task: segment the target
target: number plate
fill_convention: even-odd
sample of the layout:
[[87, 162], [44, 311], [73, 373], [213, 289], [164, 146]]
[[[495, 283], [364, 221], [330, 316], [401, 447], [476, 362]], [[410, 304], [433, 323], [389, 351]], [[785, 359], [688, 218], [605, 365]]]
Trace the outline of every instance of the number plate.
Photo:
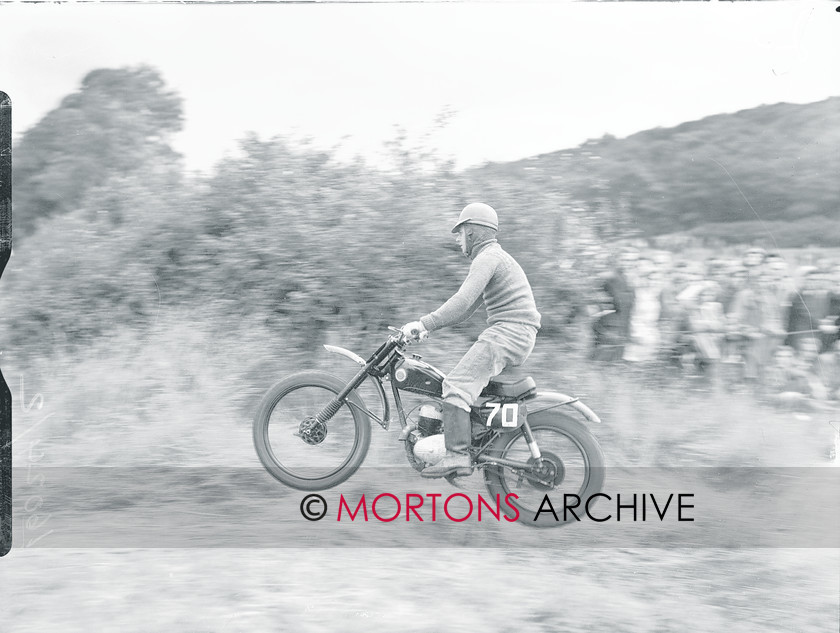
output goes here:
[[512, 429], [517, 428], [522, 425], [524, 421], [525, 409], [524, 405], [519, 403], [502, 403], [486, 402], [483, 406], [488, 409], [486, 427], [505, 429]]

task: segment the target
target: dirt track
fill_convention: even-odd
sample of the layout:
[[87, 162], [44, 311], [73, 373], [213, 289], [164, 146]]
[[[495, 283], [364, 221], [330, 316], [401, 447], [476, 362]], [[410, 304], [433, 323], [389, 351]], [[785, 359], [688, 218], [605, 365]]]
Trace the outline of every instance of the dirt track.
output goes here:
[[836, 632], [838, 619], [838, 550], [609, 550], [564, 552], [479, 550], [94, 550], [16, 550], [0, 566], [3, 595], [3, 630], [16, 632], [69, 631], [333, 631], [641, 631]]
[[[76, 548], [16, 548], [0, 562], [3, 633], [56, 631], [367, 631], [632, 631], [837, 632], [840, 621], [840, 549], [620, 547], [556, 547], [453, 549], [451, 541], [434, 548], [220, 548], [120, 549], [75, 538]], [[745, 399], [713, 400], [702, 394], [673, 390], [640, 391], [636, 385], [610, 382], [599, 392], [595, 382], [582, 387], [605, 421], [596, 431], [611, 465], [716, 466], [826, 466], [827, 437], [815, 415], [810, 421], [755, 406]], [[226, 465], [255, 466], [248, 421], [210, 413], [180, 420], [148, 418], [150, 427], [127, 424], [134, 412], [111, 409], [103, 423], [72, 426], [60, 413], [73, 410], [74, 395], [65, 395], [54, 407], [58, 412], [15, 445], [17, 467], [29, 463], [49, 481], [54, 468], [80, 465], [128, 466], [139, 463], [203, 467], [222, 455]], [[248, 506], [248, 497], [234, 499], [213, 479], [192, 483], [197, 511]], [[136, 497], [119, 503], [78, 492], [50, 501], [112, 516], [140, 503]], [[394, 430], [385, 433], [375, 428], [369, 463], [393, 466], [405, 459], [393, 447]], [[265, 477], [250, 493], [261, 500], [275, 489], [279, 498], [300, 499]], [[154, 452], [139, 438], [166, 439], [165, 450]], [[74, 514], [76, 536], [85, 534], [84, 512]], [[73, 485], [52, 474], [54, 485]], [[50, 393], [72, 393], [55, 387]], [[46, 406], [35, 422], [50, 412]], [[30, 452], [33, 440], [43, 440]]]

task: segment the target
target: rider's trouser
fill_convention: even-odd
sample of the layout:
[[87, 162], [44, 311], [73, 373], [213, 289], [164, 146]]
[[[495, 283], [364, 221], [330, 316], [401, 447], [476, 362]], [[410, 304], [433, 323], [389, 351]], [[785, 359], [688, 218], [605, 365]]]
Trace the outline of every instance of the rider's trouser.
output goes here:
[[492, 325], [483, 332], [465, 355], [443, 381], [443, 397], [445, 402], [469, 412], [471, 406], [492, 378], [502, 372], [505, 367], [521, 365], [529, 356], [534, 347], [537, 330], [534, 326], [511, 322], [500, 322]]

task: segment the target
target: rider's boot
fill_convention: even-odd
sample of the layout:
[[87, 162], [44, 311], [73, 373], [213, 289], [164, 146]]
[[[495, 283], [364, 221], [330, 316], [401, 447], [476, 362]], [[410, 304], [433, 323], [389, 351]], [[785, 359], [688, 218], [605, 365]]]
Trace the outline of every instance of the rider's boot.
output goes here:
[[421, 472], [421, 476], [428, 478], [444, 477], [449, 475], [462, 476], [469, 476], [473, 471], [469, 450], [471, 439], [471, 429], [470, 412], [444, 401], [442, 414], [446, 452], [443, 458], [433, 466], [428, 466]]

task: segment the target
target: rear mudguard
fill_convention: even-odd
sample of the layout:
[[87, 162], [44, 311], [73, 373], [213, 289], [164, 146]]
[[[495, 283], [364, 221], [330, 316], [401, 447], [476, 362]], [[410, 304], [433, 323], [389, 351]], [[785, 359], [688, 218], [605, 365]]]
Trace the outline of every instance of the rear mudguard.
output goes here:
[[538, 392], [536, 396], [526, 401], [528, 414], [530, 416], [562, 407], [568, 406], [576, 410], [584, 416], [588, 421], [596, 423], [601, 423], [600, 418], [586, 405], [579, 398], [556, 392]]

